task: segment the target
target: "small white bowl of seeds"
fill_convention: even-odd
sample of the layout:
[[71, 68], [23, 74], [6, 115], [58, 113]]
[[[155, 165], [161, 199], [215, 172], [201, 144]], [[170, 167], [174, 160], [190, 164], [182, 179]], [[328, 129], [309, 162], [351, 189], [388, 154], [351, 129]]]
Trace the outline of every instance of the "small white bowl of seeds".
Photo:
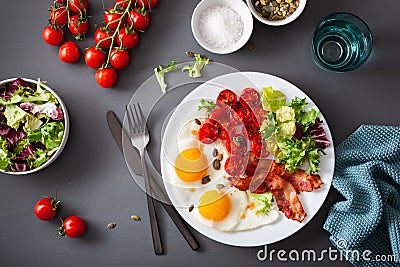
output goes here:
[[254, 17], [263, 23], [268, 25], [275, 26], [280, 26], [288, 24], [292, 22], [300, 16], [304, 9], [306, 5], [307, 0], [246, 0], [249, 8]]

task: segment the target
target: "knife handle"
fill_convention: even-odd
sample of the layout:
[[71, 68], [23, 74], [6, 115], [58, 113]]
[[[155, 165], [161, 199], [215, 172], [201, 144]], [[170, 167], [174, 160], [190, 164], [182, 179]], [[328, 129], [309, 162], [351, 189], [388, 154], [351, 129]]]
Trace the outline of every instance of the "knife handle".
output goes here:
[[155, 196], [159, 201], [167, 212], [173, 221], [176, 226], [187, 242], [192, 249], [192, 250], [196, 250], [199, 248], [199, 244], [181, 217], [173, 206], [167, 203], [169, 201], [168, 199], [157, 183], [152, 179], [150, 179], [150, 184]]

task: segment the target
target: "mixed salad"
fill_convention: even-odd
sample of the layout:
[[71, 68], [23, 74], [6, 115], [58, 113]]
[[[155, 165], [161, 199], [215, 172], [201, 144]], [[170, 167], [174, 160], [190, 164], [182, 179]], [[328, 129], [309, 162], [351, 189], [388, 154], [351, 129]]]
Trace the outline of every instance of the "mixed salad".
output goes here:
[[5, 84], [0, 90], [0, 171], [21, 172], [31, 170], [37, 168], [47, 162], [60, 146], [63, 139], [65, 128], [64, 114], [61, 106], [53, 94], [42, 88], [43, 82], [38, 79], [37, 85], [19, 78]]

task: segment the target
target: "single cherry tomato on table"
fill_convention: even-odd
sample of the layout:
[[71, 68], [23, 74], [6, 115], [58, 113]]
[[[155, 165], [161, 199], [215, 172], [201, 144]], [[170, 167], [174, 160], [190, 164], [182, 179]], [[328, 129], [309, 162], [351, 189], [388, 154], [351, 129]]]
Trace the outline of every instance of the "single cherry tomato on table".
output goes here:
[[77, 40], [81, 40], [89, 30], [89, 24], [86, 18], [82, 18], [78, 15], [74, 15], [70, 17], [70, 21], [69, 22], [68, 27], [70, 31], [74, 36]]
[[101, 48], [108, 48], [110, 47], [112, 42], [112, 38], [114, 31], [106, 29], [105, 27], [101, 27], [97, 29], [94, 34], [94, 40], [97, 45]]
[[63, 27], [68, 21], [68, 11], [66, 7], [64, 6], [57, 7], [52, 6], [52, 7], [50, 10], [50, 20], [51, 24], [55, 24], [60, 27]]
[[157, 6], [159, 2], [159, 0], [138, 0], [137, 2], [139, 6], [143, 7], [143, 6], [148, 9], [151, 9]]
[[217, 139], [218, 135], [218, 131], [217, 127], [213, 124], [209, 122], [206, 122], [201, 125], [198, 132], [198, 140], [204, 144], [210, 144], [214, 142]]
[[71, 41], [67, 41], [60, 47], [59, 52], [59, 56], [60, 60], [66, 63], [73, 63], [79, 60], [80, 55], [80, 51], [78, 47], [75, 43]]
[[67, 235], [68, 237], [75, 238], [82, 236], [83, 234], [86, 230], [86, 222], [81, 218], [77, 216], [70, 216], [63, 221], [62, 225], [58, 230], [60, 235], [63, 236]]
[[86, 65], [90, 68], [94, 68], [96, 69], [101, 67], [106, 60], [107, 56], [105, 52], [100, 49], [98, 49], [94, 46], [93, 46], [85, 50], [85, 53], [84, 58]]
[[128, 23], [128, 24], [132, 26], [133, 25], [134, 30], [139, 31], [145, 31], [148, 27], [150, 23], [150, 13], [145, 10], [139, 9], [140, 8], [135, 8], [129, 12]]
[[[123, 13], [124, 12], [118, 9], [110, 8], [104, 12], [104, 21], [106, 25], [106, 28], [113, 30], [117, 29], [118, 25], [122, 26], [126, 23], [127, 19], [126, 15], [122, 17]], [[121, 19], [121, 24], [120, 22]]]
[[247, 161], [245, 157], [237, 155], [233, 155], [228, 158], [227, 159], [224, 166], [225, 170], [229, 175], [233, 176], [237, 176], [242, 175], [245, 171], [247, 165]]
[[116, 41], [118, 45], [123, 47], [124, 48], [128, 49], [132, 49], [136, 47], [138, 45], [139, 41], [139, 34], [133, 30], [131, 30], [127, 27], [125, 27], [120, 29], [117, 36], [116, 37]]
[[48, 197], [44, 197], [37, 202], [34, 207], [34, 212], [36, 216], [39, 220], [45, 221], [49, 221], [53, 219], [56, 215], [58, 206], [61, 203], [57, 199]]
[[260, 95], [257, 90], [256, 90], [253, 88], [245, 88], [241, 93], [239, 99], [240, 102], [243, 107], [248, 107], [252, 109], [257, 106], [261, 105]]
[[64, 34], [62, 30], [56, 26], [57, 27], [54, 27], [50, 25], [49, 25], [45, 27], [42, 32], [42, 37], [45, 42], [50, 45], [55, 46], [59, 45], [63, 40], [64, 38]]
[[113, 48], [110, 55], [110, 60], [111, 66], [115, 68], [116, 69], [124, 69], [128, 64], [130, 60], [130, 57], [128, 51], [124, 49], [114, 48]]
[[86, 11], [89, 7], [89, 1], [87, 0], [72, 0], [68, 1], [68, 7], [72, 12], [77, 13], [85, 13]]
[[237, 98], [236, 94], [232, 91], [229, 89], [223, 89], [218, 95], [216, 102], [218, 106], [223, 107], [231, 108], [236, 104]]
[[106, 68], [103, 68], [96, 71], [96, 75], [95, 76], [97, 84], [104, 88], [109, 88], [114, 87], [117, 82], [118, 78], [118, 74], [116, 70], [114, 68], [110, 67]]

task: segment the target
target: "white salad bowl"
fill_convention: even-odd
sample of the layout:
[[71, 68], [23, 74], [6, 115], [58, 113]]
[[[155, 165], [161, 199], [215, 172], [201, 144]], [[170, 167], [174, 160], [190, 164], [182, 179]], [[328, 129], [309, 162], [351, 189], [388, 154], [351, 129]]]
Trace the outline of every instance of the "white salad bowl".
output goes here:
[[[57, 100], [62, 108], [64, 119], [64, 134], [60, 145], [56, 152], [54, 152], [50, 158], [46, 162], [40, 166], [36, 168], [25, 171], [20, 172], [4, 171], [0, 170], [0, 172], [13, 175], [20, 175], [31, 174], [42, 170], [48, 166], [56, 160], [62, 152], [67, 142], [69, 134], [70, 126], [69, 115], [65, 104], [59, 95], [55, 91], [45, 84], [41, 82], [41, 87], [46, 90], [50, 92]], [[2, 87], [7, 83], [13, 81], [18, 78], [11, 78], [4, 80], [0, 81], [0, 88]], [[21, 78], [25, 81], [37, 85], [38, 81], [32, 79], [26, 78]]]
[[[196, 7], [193, 12], [191, 22], [191, 26], [194, 37], [199, 44], [205, 49], [213, 53], [218, 54], [226, 54], [234, 52], [238, 50], [246, 44], [250, 37], [252, 33], [253, 29], [253, 18], [246, 4], [241, 0], [202, 0]], [[215, 47], [207, 42], [206, 42], [201, 33], [200, 28], [200, 18], [204, 11], [213, 6], [224, 6], [228, 7], [234, 11], [240, 16], [243, 23], [243, 30], [242, 35], [238, 41], [231, 46], [225, 48], [221, 48]]]

